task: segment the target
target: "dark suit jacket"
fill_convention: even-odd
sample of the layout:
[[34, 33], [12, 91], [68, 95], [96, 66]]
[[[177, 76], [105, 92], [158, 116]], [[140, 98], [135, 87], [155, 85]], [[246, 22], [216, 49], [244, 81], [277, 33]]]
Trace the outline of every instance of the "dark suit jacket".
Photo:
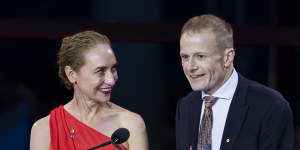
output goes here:
[[[294, 132], [292, 112], [288, 103], [281, 95], [280, 93], [253, 81], [251, 81], [239, 75], [239, 79], [237, 87], [230, 106], [226, 121], [220, 148], [222, 150], [293, 150], [294, 144]], [[180, 100], [177, 105], [176, 118], [176, 146], [177, 150], [190, 150], [191, 145], [193, 150], [196, 150], [197, 145], [200, 117], [202, 103], [200, 91], [194, 91], [189, 94]]]

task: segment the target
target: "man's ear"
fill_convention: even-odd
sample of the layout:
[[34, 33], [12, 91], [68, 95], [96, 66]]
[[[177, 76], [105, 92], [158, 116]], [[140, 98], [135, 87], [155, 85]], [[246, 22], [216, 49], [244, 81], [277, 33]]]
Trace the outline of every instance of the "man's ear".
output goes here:
[[66, 75], [68, 79], [72, 84], [76, 83], [77, 79], [77, 73], [69, 66], [65, 66], [64, 70]]
[[230, 67], [233, 63], [235, 55], [235, 50], [232, 48], [227, 48], [226, 50], [225, 48], [224, 57], [224, 67], [226, 68]]

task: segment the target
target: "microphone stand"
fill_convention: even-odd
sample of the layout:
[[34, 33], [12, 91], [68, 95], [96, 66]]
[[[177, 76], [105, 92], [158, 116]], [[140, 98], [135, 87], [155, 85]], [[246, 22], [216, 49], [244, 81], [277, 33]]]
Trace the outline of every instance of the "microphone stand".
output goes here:
[[113, 141], [111, 141], [112, 144], [117, 148], [119, 149], [117, 150], [123, 150], [117, 145], [119, 144], [117, 144]]
[[102, 144], [89, 149], [87, 150], [96, 150], [98, 148], [103, 147], [112, 143], [111, 139], [110, 141], [106, 142]]
[[119, 140], [113, 141], [111, 140], [102, 144], [89, 149], [87, 150], [95, 150], [101, 147], [103, 147], [109, 144], [113, 144], [117, 149], [118, 147], [118, 150], [122, 150], [123, 149], [119, 147], [118, 144], [114, 143], [118, 141]]

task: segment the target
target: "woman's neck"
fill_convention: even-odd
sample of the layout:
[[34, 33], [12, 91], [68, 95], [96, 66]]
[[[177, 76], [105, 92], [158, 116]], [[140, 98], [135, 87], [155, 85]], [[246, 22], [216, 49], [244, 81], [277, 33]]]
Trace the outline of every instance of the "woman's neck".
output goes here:
[[95, 117], [100, 115], [103, 112], [112, 106], [108, 103], [110, 102], [95, 102], [95, 101], [90, 99], [85, 96], [74, 94], [73, 99], [68, 103], [66, 107], [71, 111], [70, 113], [74, 115], [75, 115], [76, 118], [83, 122], [88, 123], [92, 121]]

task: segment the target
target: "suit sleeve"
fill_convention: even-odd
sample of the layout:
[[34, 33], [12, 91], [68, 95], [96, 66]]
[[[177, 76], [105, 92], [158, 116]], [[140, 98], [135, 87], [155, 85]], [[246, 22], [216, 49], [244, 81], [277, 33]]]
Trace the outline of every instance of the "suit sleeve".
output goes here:
[[262, 125], [260, 138], [259, 140], [260, 144], [259, 145], [261, 150], [293, 150], [294, 148], [294, 133], [293, 118], [291, 110], [289, 105], [287, 101], [282, 98], [283, 99], [282, 103], [279, 104], [281, 105], [277, 105], [270, 107], [264, 118]]
[[179, 100], [177, 104], [176, 113], [176, 132], [175, 130], [176, 136], [176, 150], [181, 150], [182, 144], [180, 138], [181, 132], [180, 134], [181, 130], [180, 130], [182, 127], [182, 123], [180, 115], [181, 116], [180, 106], [181, 104], [181, 100]]

